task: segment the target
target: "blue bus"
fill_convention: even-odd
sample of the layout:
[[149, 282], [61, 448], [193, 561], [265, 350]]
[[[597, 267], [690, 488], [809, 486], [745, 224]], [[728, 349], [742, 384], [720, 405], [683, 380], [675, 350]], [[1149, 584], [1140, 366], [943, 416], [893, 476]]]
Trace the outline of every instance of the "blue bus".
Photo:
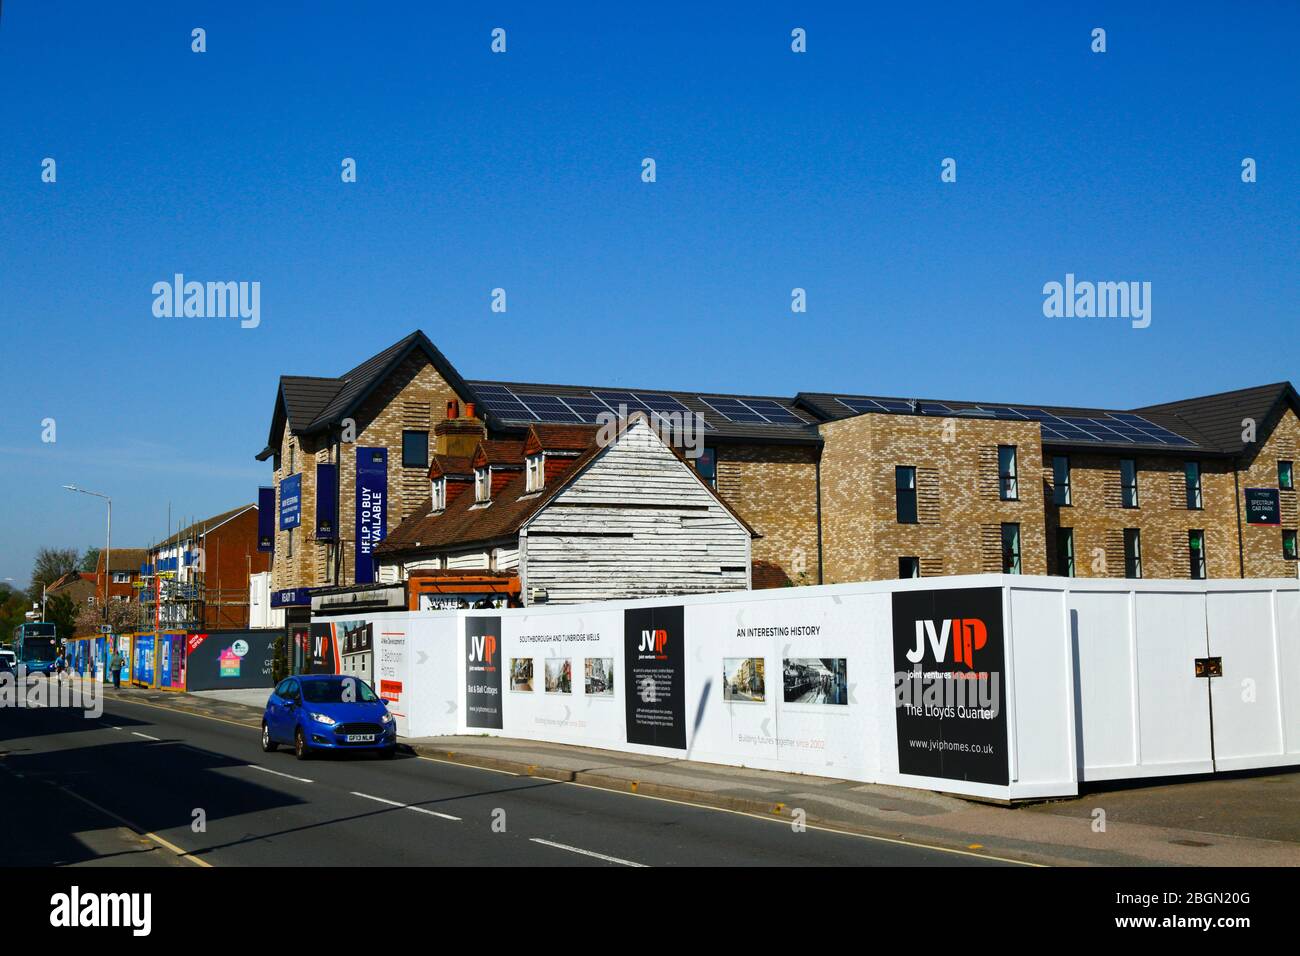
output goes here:
[[16, 627], [13, 633], [12, 649], [15, 655], [15, 669], [24, 664], [28, 673], [51, 673], [58, 652], [57, 629], [53, 622], [27, 622]]

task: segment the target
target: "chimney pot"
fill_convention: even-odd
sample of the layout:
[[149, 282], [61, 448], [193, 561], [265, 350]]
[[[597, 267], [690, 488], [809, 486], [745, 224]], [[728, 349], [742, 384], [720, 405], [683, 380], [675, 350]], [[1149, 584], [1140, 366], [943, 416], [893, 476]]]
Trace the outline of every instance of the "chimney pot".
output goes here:
[[456, 419], [459, 415], [459, 404], [457, 400], [453, 399], [446, 402], [446, 418], [451, 419]]
[[474, 402], [467, 402], [465, 408], [466, 418], [475, 418], [476, 407]]

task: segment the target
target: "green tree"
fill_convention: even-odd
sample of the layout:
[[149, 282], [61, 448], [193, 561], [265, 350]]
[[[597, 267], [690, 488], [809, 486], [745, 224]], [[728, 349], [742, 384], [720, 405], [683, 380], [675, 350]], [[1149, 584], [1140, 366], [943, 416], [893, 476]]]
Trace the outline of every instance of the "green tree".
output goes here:
[[285, 638], [281, 636], [272, 643], [272, 675], [273, 681], [276, 685], [288, 675], [287, 647]]
[[78, 606], [70, 596], [65, 594], [56, 594], [48, 599], [45, 618], [56, 625], [56, 634], [60, 643], [65, 643], [72, 638], [75, 631]]
[[94, 573], [97, 569], [97, 565], [101, 549], [94, 547], [89, 547], [82, 557], [79, 568], [81, 572]]
[[41, 547], [36, 554], [28, 595], [34, 603], [40, 603], [44, 587], [66, 574], [78, 569], [80, 562], [79, 552], [74, 548], [61, 549]]
[[14, 629], [25, 621], [25, 612], [30, 609], [30, 602], [24, 593], [7, 588], [0, 606], [0, 644], [9, 644], [12, 639]]

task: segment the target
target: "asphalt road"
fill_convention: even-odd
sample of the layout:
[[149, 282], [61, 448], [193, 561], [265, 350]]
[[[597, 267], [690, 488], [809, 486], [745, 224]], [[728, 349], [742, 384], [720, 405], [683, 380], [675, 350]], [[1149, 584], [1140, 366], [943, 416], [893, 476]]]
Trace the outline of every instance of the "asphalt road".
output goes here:
[[811, 828], [798, 833], [786, 822], [408, 756], [388, 761], [357, 753], [298, 762], [288, 751], [262, 754], [256, 730], [232, 723], [129, 702], [106, 700], [103, 717], [89, 720], [76, 711], [26, 708], [0, 710], [0, 806], [23, 808], [6, 814], [7, 831], [0, 840], [0, 864], [282, 865], [305, 866], [373, 865], [630, 866], [995, 865], [999, 862], [974, 855]]

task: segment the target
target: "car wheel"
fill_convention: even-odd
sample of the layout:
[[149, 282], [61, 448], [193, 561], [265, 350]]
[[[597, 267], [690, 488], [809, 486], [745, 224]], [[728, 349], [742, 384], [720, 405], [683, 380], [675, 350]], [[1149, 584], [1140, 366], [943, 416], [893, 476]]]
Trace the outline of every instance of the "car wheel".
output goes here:
[[308, 760], [311, 754], [301, 726], [295, 731], [295, 755], [298, 760]]
[[270, 753], [276, 751], [278, 745], [270, 739], [269, 727], [264, 720], [262, 727], [262, 736], [261, 745], [263, 752]]
[[396, 746], [383, 748], [380, 752], [381, 758], [387, 760], [395, 758], [397, 751]]

